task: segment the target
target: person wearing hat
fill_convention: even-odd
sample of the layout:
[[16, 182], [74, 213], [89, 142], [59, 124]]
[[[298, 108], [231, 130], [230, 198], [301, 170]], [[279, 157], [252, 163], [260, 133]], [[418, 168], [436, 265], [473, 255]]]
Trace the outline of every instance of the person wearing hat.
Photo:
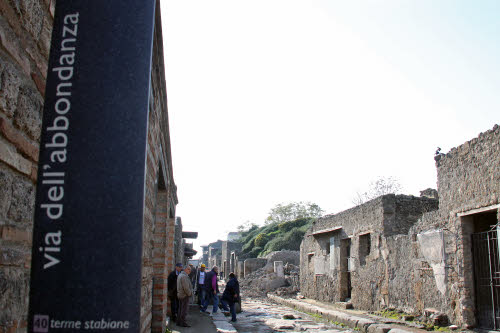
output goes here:
[[207, 291], [205, 287], [205, 280], [207, 273], [205, 272], [206, 266], [205, 264], [201, 264], [200, 268], [197, 272], [196, 279], [196, 284], [195, 284], [198, 297], [198, 306], [202, 306], [207, 296]]
[[168, 296], [171, 302], [171, 319], [173, 322], [177, 322], [177, 317], [179, 302], [177, 295], [177, 279], [184, 266], [180, 263], [177, 263], [174, 270], [169, 274], [167, 282]]

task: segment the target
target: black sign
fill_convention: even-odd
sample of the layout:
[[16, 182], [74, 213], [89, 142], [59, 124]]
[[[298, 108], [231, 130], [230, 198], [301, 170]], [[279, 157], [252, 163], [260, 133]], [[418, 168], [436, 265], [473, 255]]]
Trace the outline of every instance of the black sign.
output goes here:
[[142, 242], [147, 134], [155, 0], [68, 0], [57, 1], [48, 70], [41, 140], [33, 240], [29, 316], [28, 321], [29, 332], [103, 332], [140, 332], [140, 322]]

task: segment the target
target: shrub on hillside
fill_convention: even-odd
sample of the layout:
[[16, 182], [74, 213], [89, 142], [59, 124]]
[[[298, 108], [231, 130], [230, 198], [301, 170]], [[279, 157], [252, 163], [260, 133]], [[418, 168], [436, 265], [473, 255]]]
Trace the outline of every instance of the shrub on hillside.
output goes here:
[[263, 248], [267, 244], [269, 240], [269, 236], [268, 235], [264, 233], [261, 233], [257, 235], [254, 242], [257, 247], [259, 247]]
[[300, 245], [304, 237], [305, 231], [300, 230], [300, 227], [296, 227], [291, 230], [287, 233], [286, 234], [285, 233], [284, 240], [287, 245], [285, 249], [288, 250], [292, 250], [296, 251], [300, 250]]
[[258, 255], [262, 252], [263, 248], [261, 247], [256, 247], [252, 249], [248, 254], [248, 255], [250, 258], [254, 258], [258, 257]]
[[242, 251], [243, 253], [247, 253], [251, 251], [255, 246], [254, 241], [254, 239], [252, 239], [246, 243], [242, 246]]
[[286, 249], [287, 245], [285, 239], [283, 235], [276, 237], [267, 243], [265, 248], [261, 255], [265, 255], [271, 252], [276, 251], [281, 251], [282, 249]]
[[301, 218], [291, 221], [287, 221], [279, 224], [278, 226], [280, 231], [283, 232], [287, 232], [295, 228], [301, 227], [305, 225], [310, 225], [314, 219], [315, 218]]

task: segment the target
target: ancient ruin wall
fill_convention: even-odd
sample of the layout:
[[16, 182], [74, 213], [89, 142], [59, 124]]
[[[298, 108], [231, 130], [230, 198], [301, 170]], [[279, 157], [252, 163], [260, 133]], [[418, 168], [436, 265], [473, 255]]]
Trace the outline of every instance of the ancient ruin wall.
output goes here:
[[244, 260], [243, 268], [245, 277], [249, 275], [251, 273], [263, 267], [267, 264], [267, 259], [263, 258], [252, 258]]
[[[334, 302], [341, 301], [340, 283], [339, 282], [342, 272], [345, 268], [340, 269], [340, 248], [333, 253], [328, 254], [329, 241], [331, 237], [335, 238], [338, 245], [342, 239], [347, 239], [349, 235], [357, 235], [361, 233], [368, 232], [372, 233], [372, 239], [377, 239], [382, 232], [384, 215], [383, 206], [383, 198], [379, 197], [364, 204], [350, 209], [334, 215], [327, 215], [318, 219], [306, 233], [300, 247], [300, 281], [301, 293], [307, 297], [323, 301]], [[333, 228], [335, 227], [342, 227], [342, 229], [313, 236], [312, 233]], [[379, 258], [379, 251], [377, 246], [372, 246], [375, 253], [371, 255], [375, 258]], [[336, 256], [336, 260], [337, 267], [331, 267], [331, 255]], [[356, 239], [352, 238], [354, 242], [350, 245], [352, 250], [358, 249], [355, 243]], [[353, 257], [357, 255], [353, 252], [351, 252]]]
[[[430, 231], [441, 232], [445, 241], [445, 267], [442, 274], [445, 286], [440, 289], [445, 290], [443, 302], [435, 307], [440, 309], [459, 325], [470, 326], [476, 326], [475, 292], [471, 246], [471, 234], [475, 228], [467, 216], [460, 218], [460, 214], [474, 213], [474, 210], [489, 209], [496, 210], [498, 219], [498, 208], [500, 193], [500, 127], [496, 124], [492, 129], [465, 143], [453, 149], [448, 153], [439, 155], [435, 157], [438, 175], [439, 211], [432, 213], [425, 214], [419, 222], [409, 232], [414, 235]], [[425, 306], [432, 306], [440, 292], [433, 295], [432, 288], [422, 288], [422, 295]], [[427, 268], [430, 277], [428, 286], [439, 281], [439, 274]], [[426, 260], [421, 247], [419, 253], [425, 263], [430, 264], [430, 260]]]
[[492, 129], [481, 134], [477, 137], [453, 149], [448, 153], [444, 155], [440, 155], [436, 157], [436, 163], [438, 175], [438, 187], [440, 203], [440, 207], [446, 211], [451, 212], [461, 212], [500, 203], [500, 126], [496, 125]]
[[300, 255], [299, 251], [285, 250], [281, 250], [283, 251], [274, 251], [268, 254], [264, 257], [268, 260], [268, 264], [267, 265], [273, 266], [275, 261], [281, 261], [285, 264], [290, 263], [288, 264], [292, 264], [299, 267], [300, 263]]
[[[399, 234], [407, 234], [411, 227], [416, 223], [423, 213], [429, 212], [437, 210], [439, 205], [437, 199], [435, 199], [424, 197], [418, 197], [403, 195], [389, 195], [384, 197], [384, 212], [385, 216], [384, 225], [384, 234], [386, 237]], [[394, 215], [391, 216], [392, 212]]]
[[[420, 263], [419, 259], [414, 258], [415, 252], [407, 232], [425, 212], [437, 209], [437, 200], [403, 195], [386, 195], [338, 214], [326, 216], [318, 220], [307, 233], [301, 245], [301, 259], [300, 280], [301, 292], [307, 297], [329, 302], [344, 301], [347, 296], [347, 255], [345, 242], [350, 243], [351, 301], [357, 309], [376, 310], [386, 307], [394, 307], [412, 312], [416, 309], [414, 299], [415, 292], [408, 289], [408, 278], [414, 275], [413, 259]], [[340, 229], [314, 235], [314, 232], [330, 230], [335, 227], [343, 227]], [[333, 238], [335, 246], [331, 248], [331, 238]]]
[[8, 1], [0, 0], [0, 7], [0, 291], [0, 331], [25, 331], [27, 324], [29, 281], [35, 190], [43, 102], [54, 11], [55, 0]]

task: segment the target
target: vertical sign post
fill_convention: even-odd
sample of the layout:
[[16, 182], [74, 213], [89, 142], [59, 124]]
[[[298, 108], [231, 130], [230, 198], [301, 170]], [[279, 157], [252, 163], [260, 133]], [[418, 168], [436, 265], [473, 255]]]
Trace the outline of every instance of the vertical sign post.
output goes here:
[[140, 332], [142, 230], [149, 98], [155, 0], [57, 0], [48, 70], [40, 150], [34, 226], [28, 326], [29, 332]]

